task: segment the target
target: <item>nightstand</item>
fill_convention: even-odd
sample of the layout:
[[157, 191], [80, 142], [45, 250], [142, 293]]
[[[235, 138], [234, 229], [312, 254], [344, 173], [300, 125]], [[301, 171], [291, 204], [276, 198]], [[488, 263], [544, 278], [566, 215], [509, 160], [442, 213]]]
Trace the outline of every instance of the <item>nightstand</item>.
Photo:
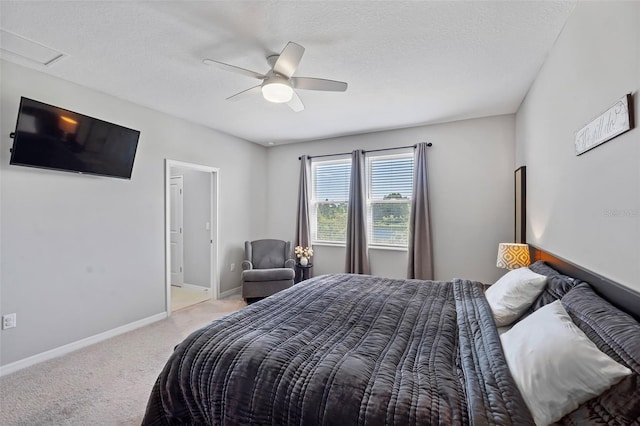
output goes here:
[[296, 263], [296, 271], [295, 282], [296, 284], [302, 281], [309, 279], [310, 270], [313, 266], [313, 264], [309, 263], [305, 266], [301, 265], [300, 263]]

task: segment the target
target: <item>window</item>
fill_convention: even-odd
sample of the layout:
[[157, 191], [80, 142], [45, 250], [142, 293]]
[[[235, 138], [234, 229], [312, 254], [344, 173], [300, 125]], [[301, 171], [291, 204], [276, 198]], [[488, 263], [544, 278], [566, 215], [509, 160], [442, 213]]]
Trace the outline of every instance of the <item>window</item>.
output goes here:
[[312, 184], [310, 221], [311, 225], [311, 235], [312, 243], [327, 243], [344, 244], [346, 240], [347, 213], [351, 167], [351, 159], [343, 159], [341, 160], [312, 162]]
[[[368, 155], [366, 161], [366, 171], [365, 190], [367, 194], [367, 229], [369, 246], [406, 248], [408, 243], [409, 220], [413, 182], [413, 152], [393, 155]], [[351, 158], [337, 160], [323, 161], [312, 161], [311, 172], [312, 185], [310, 210], [311, 236], [313, 244], [345, 244], [351, 167]]]
[[371, 156], [367, 158], [367, 190], [368, 238], [370, 246], [407, 247], [408, 243], [409, 220], [413, 182], [413, 153], [406, 154]]

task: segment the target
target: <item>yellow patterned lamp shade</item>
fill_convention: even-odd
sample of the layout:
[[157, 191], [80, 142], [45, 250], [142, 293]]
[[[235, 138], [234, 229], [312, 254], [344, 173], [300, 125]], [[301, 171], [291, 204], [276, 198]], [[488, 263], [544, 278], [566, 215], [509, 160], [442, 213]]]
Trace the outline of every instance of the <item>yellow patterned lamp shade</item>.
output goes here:
[[522, 267], [528, 266], [530, 262], [529, 246], [527, 244], [507, 243], [500, 243], [499, 246], [496, 266], [501, 268], [510, 269], [516, 269]]

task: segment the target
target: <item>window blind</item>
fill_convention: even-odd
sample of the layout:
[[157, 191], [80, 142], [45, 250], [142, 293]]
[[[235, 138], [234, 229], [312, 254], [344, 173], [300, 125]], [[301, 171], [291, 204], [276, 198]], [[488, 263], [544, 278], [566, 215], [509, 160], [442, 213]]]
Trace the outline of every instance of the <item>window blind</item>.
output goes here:
[[311, 204], [312, 242], [339, 243], [345, 243], [346, 235], [347, 213], [351, 167], [350, 159], [332, 161], [312, 162], [312, 197]]
[[408, 230], [413, 184], [413, 154], [402, 154], [400, 155], [372, 156], [368, 158], [367, 166], [368, 178], [368, 198], [367, 202], [368, 214], [368, 225], [369, 245], [378, 246], [407, 247], [408, 239]]
[[[366, 167], [367, 179], [366, 185], [367, 199], [367, 228], [369, 244], [374, 246], [407, 247], [408, 237], [408, 227], [413, 184], [413, 153], [390, 155], [371, 155], [367, 157]], [[312, 162], [311, 227], [312, 243], [345, 243], [351, 166], [350, 159]]]

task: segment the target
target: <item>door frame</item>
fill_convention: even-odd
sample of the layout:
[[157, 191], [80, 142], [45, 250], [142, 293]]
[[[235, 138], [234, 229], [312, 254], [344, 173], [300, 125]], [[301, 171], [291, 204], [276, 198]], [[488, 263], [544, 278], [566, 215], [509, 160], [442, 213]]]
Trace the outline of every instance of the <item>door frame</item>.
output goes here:
[[219, 275], [220, 275], [218, 258], [219, 234], [219, 204], [220, 170], [217, 168], [165, 158], [165, 180], [164, 184], [165, 206], [165, 229], [164, 233], [165, 241], [165, 307], [167, 316], [171, 316], [171, 265], [170, 242], [170, 189], [171, 167], [178, 167], [210, 173], [211, 184], [211, 188], [215, 193], [211, 195], [210, 200], [211, 204], [210, 209], [211, 213], [210, 226], [211, 251], [210, 256], [210, 294], [215, 301], [220, 297]]

